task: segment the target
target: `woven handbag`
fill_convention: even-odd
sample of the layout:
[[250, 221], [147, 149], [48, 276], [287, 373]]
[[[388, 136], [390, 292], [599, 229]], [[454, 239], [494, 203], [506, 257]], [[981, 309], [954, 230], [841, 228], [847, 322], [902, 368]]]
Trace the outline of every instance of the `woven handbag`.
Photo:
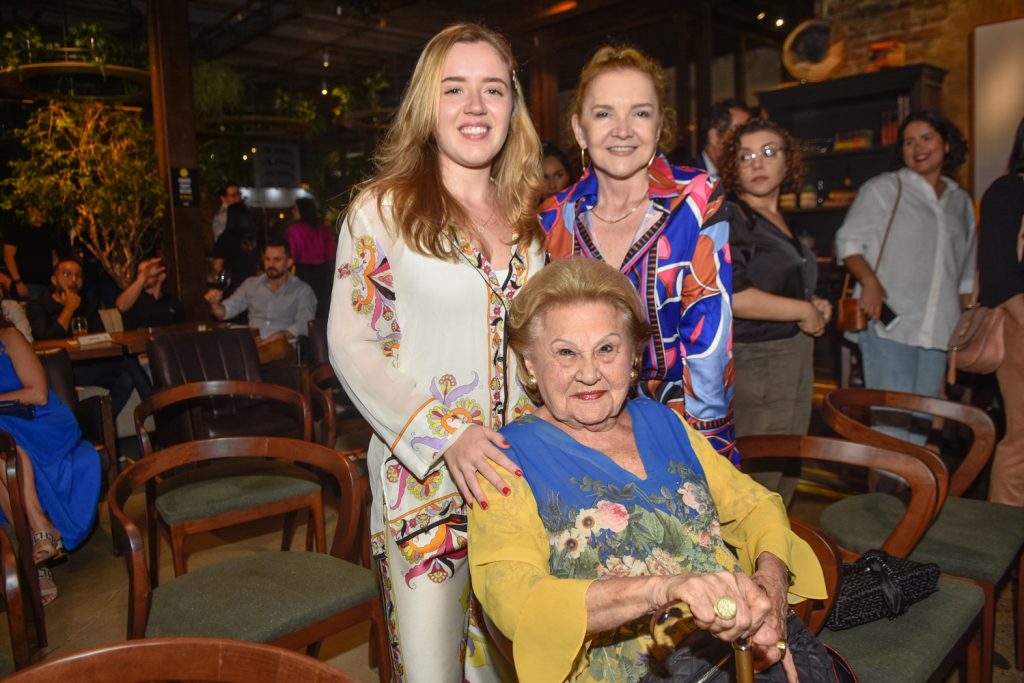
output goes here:
[[836, 600], [825, 626], [834, 631], [850, 628], [886, 617], [892, 620], [903, 614], [910, 605], [937, 591], [940, 568], [935, 563], [920, 563], [892, 556], [880, 550], [872, 550], [865, 553], [855, 562], [843, 564], [841, 581]]

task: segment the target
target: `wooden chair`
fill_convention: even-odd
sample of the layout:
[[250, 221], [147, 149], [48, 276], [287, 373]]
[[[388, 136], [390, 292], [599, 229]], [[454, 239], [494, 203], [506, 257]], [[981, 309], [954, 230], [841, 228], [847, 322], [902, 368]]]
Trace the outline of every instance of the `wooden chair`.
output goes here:
[[[976, 585], [953, 577], [941, 576], [938, 592], [911, 606], [908, 612], [893, 621], [884, 619], [841, 631], [821, 630], [819, 637], [844, 655], [862, 680], [874, 683], [911, 683], [940, 680], [943, 673], [962, 659], [966, 660], [967, 680], [973, 683], [982, 679], [980, 620], [984, 605], [984, 595]], [[746, 461], [768, 458], [793, 458], [829, 462], [852, 467], [880, 469], [906, 479], [910, 488], [909, 502], [877, 546], [893, 555], [906, 557], [917, 544], [929, 526], [934, 513], [938, 484], [931, 467], [918, 457], [874, 446], [820, 437], [772, 435], [741, 437], [736, 444]], [[838, 561], [832, 550], [819, 553], [819, 559], [834, 563]], [[829, 544], [813, 543], [816, 552]]]
[[827, 598], [823, 600], [806, 600], [793, 608], [795, 612], [813, 633], [818, 634], [824, 626], [839, 588], [841, 577], [841, 555], [833, 540], [819, 529], [798, 519], [790, 517], [790, 526], [794, 533], [806, 542], [814, 551], [819, 560], [824, 576]]
[[[320, 484], [316, 477], [300, 468], [266, 463], [242, 462], [200, 468], [187, 473], [179, 473], [147, 488], [147, 507], [151, 577], [156, 587], [159, 579], [159, 546], [157, 528], [163, 529], [170, 539], [176, 577], [186, 573], [187, 557], [184, 542], [189, 535], [223, 528], [247, 521], [287, 514], [281, 550], [290, 548], [295, 512], [308, 509], [313, 536], [317, 549], [324, 549], [325, 540]], [[165, 428], [160, 417], [166, 411], [201, 422], [203, 418], [197, 406], [219, 397], [261, 401], [271, 409], [292, 414], [304, 440], [312, 440], [311, 410], [306, 399], [297, 392], [278, 385], [238, 381], [194, 382], [160, 390], [138, 405], [134, 414], [140, 455], [144, 457], [154, 454], [152, 439], [144, 423], [152, 415], [157, 421], [157, 438]], [[193, 431], [202, 434], [202, 424], [193, 424]], [[249, 431], [258, 433], [263, 425], [256, 424]]]
[[[386, 622], [374, 572], [344, 559], [352, 553], [358, 526], [346, 522], [356, 518], [360, 501], [353, 465], [333, 450], [314, 443], [278, 437], [226, 437], [176, 445], [142, 459], [125, 469], [115, 482], [108, 496], [114, 534], [123, 551], [129, 575], [128, 638], [186, 636], [229, 638], [269, 643], [290, 649], [316, 646], [325, 637], [364, 621], [371, 621], [371, 648], [375, 648], [381, 681], [390, 681], [390, 661], [387, 648]], [[300, 464], [315, 469], [340, 492], [334, 505], [338, 522], [331, 537], [330, 551], [266, 551], [230, 559], [186, 573], [154, 588], [146, 565], [143, 535], [124, 509], [129, 496], [178, 467], [222, 460], [240, 462], [271, 458], [292, 465]]]
[[45, 371], [47, 384], [76, 417], [83, 434], [83, 438], [91, 442], [99, 454], [106, 488], [111, 484], [119, 471], [119, 466], [116, 445], [116, 431], [111, 401], [109, 395], [99, 395], [79, 400], [73, 377], [73, 370], [68, 352], [61, 347], [36, 353]]
[[6, 478], [12, 517], [9, 522], [14, 532], [14, 538], [20, 551], [16, 554], [21, 583], [24, 589], [35, 633], [35, 647], [41, 649], [48, 645], [44, 609], [37, 571], [32, 556], [32, 531], [25, 514], [24, 498], [27, 485], [18, 461], [16, 445], [12, 437], [6, 432], [0, 430], [0, 453]]
[[[196, 382], [221, 381], [241, 381], [277, 384], [298, 392], [309, 400], [308, 368], [285, 364], [261, 366], [257, 345], [251, 329], [228, 328], [201, 332], [187, 331], [161, 335], [151, 340], [147, 345], [154, 385], [158, 390]], [[164, 415], [164, 420], [170, 424], [163, 441], [164, 447], [172, 442], [166, 437], [171, 434], [177, 443], [212, 437], [275, 434], [300, 438], [301, 424], [296, 422], [292, 414], [282, 412], [262, 402], [239, 397], [219, 397], [203, 407], [201, 421], [195, 415], [183, 416]]]
[[110, 683], [141, 683], [153, 681], [214, 681], [224, 683], [251, 683], [255, 681], [282, 683], [356, 683], [357, 679], [316, 659], [271, 645], [216, 638], [179, 637], [136, 640], [98, 646], [39, 663], [5, 680], [15, 683], [49, 683], [53, 681], [68, 683], [91, 683], [95, 681]]
[[[822, 412], [826, 423], [835, 431], [848, 439], [910, 454], [923, 460], [932, 468], [938, 481], [937, 502], [931, 525], [909, 557], [916, 561], [937, 563], [946, 573], [971, 579], [985, 592], [985, 603], [982, 634], [984, 681], [991, 681], [995, 631], [995, 612], [998, 586], [1007, 580], [1015, 567], [1018, 571], [1016, 615], [1016, 669], [1024, 668], [1024, 509], [962, 497], [990, 461], [996, 441], [995, 426], [987, 414], [980, 409], [951, 401], [905, 393], [864, 389], [842, 389], [828, 393], [824, 400]], [[972, 444], [965, 458], [950, 477], [944, 462], [929, 450], [875, 430], [858, 417], [867, 417], [871, 408], [884, 408], [926, 414], [965, 425], [972, 433]], [[884, 532], [887, 523], [900, 514], [900, 502], [896, 497], [883, 493], [870, 493], [845, 499], [830, 506], [822, 515], [822, 527], [843, 547], [857, 553], [871, 548]]]
[[[327, 319], [315, 319], [308, 322], [308, 337], [311, 364], [315, 371], [325, 366], [330, 368], [330, 363], [327, 336]], [[337, 420], [341, 421], [346, 419], [357, 418], [360, 414], [340, 383], [332, 369], [328, 375], [322, 373], [321, 377], [330, 377], [330, 388], [333, 394]]]
[[23, 668], [31, 664], [31, 658], [28, 640], [25, 628], [25, 616], [19, 577], [19, 568], [11, 540], [6, 531], [0, 528], [0, 574], [2, 574], [2, 590], [7, 612], [7, 619], [12, 649], [12, 659], [8, 662], [5, 657], [0, 658], [0, 676], [6, 675], [17, 669]]

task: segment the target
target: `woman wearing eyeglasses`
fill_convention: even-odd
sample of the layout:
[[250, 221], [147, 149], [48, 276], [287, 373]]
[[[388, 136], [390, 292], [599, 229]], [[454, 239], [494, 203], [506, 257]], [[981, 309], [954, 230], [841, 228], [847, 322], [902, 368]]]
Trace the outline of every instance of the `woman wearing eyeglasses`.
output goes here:
[[736, 377], [734, 409], [737, 436], [766, 433], [805, 434], [809, 426], [813, 385], [813, 337], [820, 336], [831, 316], [831, 303], [813, 295], [818, 275], [814, 253], [790, 230], [779, 208], [779, 193], [798, 190], [805, 166], [790, 134], [773, 121], [755, 118], [731, 131], [724, 144], [722, 178], [726, 193], [730, 196], [730, 247], [733, 267], [734, 363]]

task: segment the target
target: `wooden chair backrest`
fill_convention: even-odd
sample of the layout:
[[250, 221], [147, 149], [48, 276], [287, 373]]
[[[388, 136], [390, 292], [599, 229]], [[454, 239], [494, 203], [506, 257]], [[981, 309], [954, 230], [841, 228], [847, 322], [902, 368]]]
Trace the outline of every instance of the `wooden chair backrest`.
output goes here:
[[16, 669], [24, 668], [32, 662], [26, 630], [24, 604], [19, 577], [18, 563], [10, 538], [5, 529], [0, 529], [0, 574], [3, 582], [2, 587], [4, 600], [6, 607], [13, 661]]
[[215, 638], [180, 637], [133, 640], [100, 646], [41, 662], [4, 679], [13, 683], [48, 683], [56, 680], [65, 683], [83, 683], [97, 681], [116, 683], [139, 683], [151, 681], [213, 681], [221, 683], [250, 683], [254, 681], [274, 681], [278, 683], [355, 683], [357, 679], [325, 663], [302, 654], [271, 645]]
[[44, 648], [48, 645], [45, 621], [45, 615], [36, 568], [32, 559], [32, 530], [27, 519], [24, 493], [28, 485], [23, 469], [19, 467], [16, 444], [12, 436], [4, 431], [0, 431], [0, 454], [7, 483], [7, 488], [12, 518], [8, 520], [14, 530], [19, 548], [24, 549], [16, 558], [24, 584], [24, 589], [35, 630], [35, 647]]
[[968, 453], [947, 484], [943, 477], [939, 477], [940, 501], [944, 502], [946, 495], [962, 496], [983, 470], [991, 457], [996, 443], [996, 428], [991, 418], [981, 409], [952, 401], [902, 392], [847, 388], [835, 390], [826, 395], [822, 408], [823, 419], [831, 428], [848, 439], [910, 454], [923, 459], [935, 470], [947, 470], [940, 457], [927, 449], [875, 430], [850, 414], [850, 408], [884, 408], [921, 413], [954, 421], [968, 427], [972, 434], [972, 443]]
[[744, 460], [760, 458], [796, 458], [804, 460], [815, 460], [881, 470], [897, 474], [907, 481], [910, 487], [911, 495], [906, 511], [882, 545], [883, 550], [895, 556], [906, 557], [914, 548], [931, 524], [937, 500], [937, 482], [932, 470], [922, 459], [905, 453], [870, 445], [822, 437], [778, 435], [743, 436], [736, 442]]
[[313, 435], [312, 414], [309, 403], [303, 395], [298, 392], [279, 385], [257, 382], [229, 380], [217, 380], [191, 383], [169, 387], [157, 391], [136, 406], [134, 415], [139, 452], [145, 456], [153, 452], [153, 445], [149, 434], [144, 425], [147, 418], [173, 405], [199, 399], [228, 396], [279, 401], [297, 412], [303, 426], [303, 440], [310, 441]]
[[322, 415], [318, 416], [320, 421], [318, 441], [324, 445], [333, 446], [337, 437], [337, 420], [332, 389], [340, 384], [330, 364], [324, 363], [314, 368], [310, 374], [310, 394], [319, 405]]
[[362, 494], [357, 487], [357, 472], [348, 459], [332, 449], [315, 443], [280, 437], [224, 437], [180, 444], [155, 452], [153, 457], [141, 458], [123, 471], [114, 482], [107, 499], [115, 541], [123, 553], [129, 573], [129, 638], [144, 637], [151, 596], [149, 571], [146, 564], [143, 536], [135, 522], [125, 511], [125, 503], [134, 492], [154, 482], [158, 477], [178, 467], [206, 461], [252, 459], [273, 459], [312, 466], [337, 483], [339, 495], [335, 504], [338, 522], [329, 543], [329, 555], [343, 559], [357, 552], [355, 547]]

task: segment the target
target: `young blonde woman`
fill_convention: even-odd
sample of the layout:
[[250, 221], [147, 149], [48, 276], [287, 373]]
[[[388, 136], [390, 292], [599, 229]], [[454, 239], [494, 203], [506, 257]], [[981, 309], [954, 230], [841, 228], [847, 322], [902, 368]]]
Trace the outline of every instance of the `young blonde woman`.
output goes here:
[[476, 478], [477, 471], [507, 496], [499, 470], [522, 476], [500, 449], [506, 445], [497, 430], [532, 407], [516, 378], [516, 361], [506, 345], [505, 322], [511, 299], [542, 264], [542, 236], [536, 214], [541, 187], [541, 143], [530, 121], [508, 43], [495, 33], [474, 24], [459, 24], [444, 29], [428, 43], [417, 64], [390, 131], [378, 151], [375, 175], [360, 188], [341, 229], [328, 332], [331, 360], [346, 390], [377, 433], [367, 451], [372, 491], [371, 548], [381, 574], [396, 680], [435, 682], [496, 679], [468, 589], [466, 506], [490, 507]]

